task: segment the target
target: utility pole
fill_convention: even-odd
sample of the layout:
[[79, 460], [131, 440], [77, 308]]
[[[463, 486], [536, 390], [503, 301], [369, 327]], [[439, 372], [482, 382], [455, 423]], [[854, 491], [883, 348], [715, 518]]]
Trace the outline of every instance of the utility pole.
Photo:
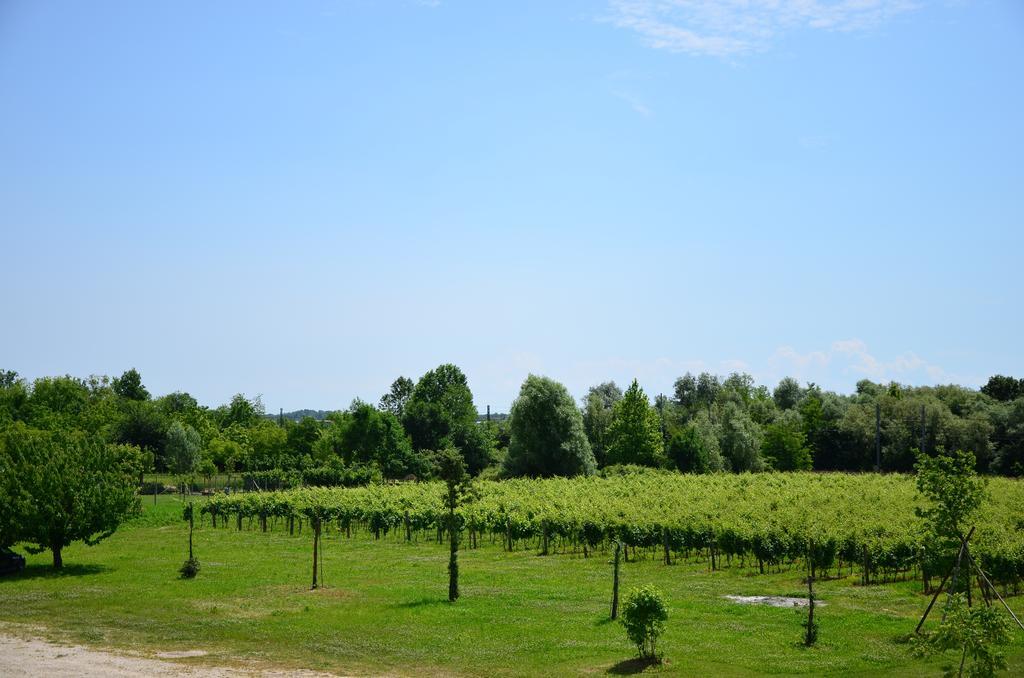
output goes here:
[[880, 404], [876, 403], [875, 412], [876, 416], [875, 439], [876, 463], [875, 468], [876, 472], [881, 472], [880, 459], [880, 437], [881, 439], [880, 430]]
[[279, 410], [279, 426], [283, 427], [284, 426], [283, 421], [283, 408], [282, 406]]
[[487, 405], [487, 410], [486, 419], [488, 423], [491, 421], [491, 410], [490, 405]]

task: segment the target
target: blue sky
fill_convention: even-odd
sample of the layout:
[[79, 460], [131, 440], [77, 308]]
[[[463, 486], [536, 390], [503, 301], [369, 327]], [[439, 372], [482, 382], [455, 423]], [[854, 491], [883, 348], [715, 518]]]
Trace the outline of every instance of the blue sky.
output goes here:
[[992, 372], [1024, 376], [1021, 254], [1024, 242], [1024, 5], [1016, 0], [671, 0], [532, 2], [38, 2], [7, 0], [0, 5], [0, 230], [2, 234], [0, 365], [26, 376], [116, 374], [134, 365], [154, 393], [186, 389], [208, 405], [224, 402], [234, 393], [261, 394], [269, 410], [345, 407], [354, 396], [375, 401], [397, 375], [417, 377], [442, 361], [464, 368], [480, 409], [506, 410], [530, 371], [562, 380], [577, 397], [597, 381], [639, 379], [649, 394], [669, 392], [674, 378], [687, 371], [747, 371], [770, 385], [787, 374], [845, 392], [861, 379], [982, 384]]

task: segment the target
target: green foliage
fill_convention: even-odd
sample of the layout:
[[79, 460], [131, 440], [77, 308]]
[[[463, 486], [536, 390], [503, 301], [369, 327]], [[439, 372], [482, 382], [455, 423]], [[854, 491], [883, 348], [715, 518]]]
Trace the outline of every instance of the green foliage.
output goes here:
[[996, 400], [1007, 402], [1024, 397], [1024, 379], [1016, 379], [1012, 377], [1001, 375], [993, 375], [988, 381], [980, 390], [983, 393]]
[[199, 463], [202, 447], [201, 437], [192, 427], [175, 420], [168, 429], [166, 438], [165, 449], [166, 463], [171, 472], [180, 475], [188, 475], [194, 473]]
[[761, 452], [763, 437], [761, 429], [737, 403], [728, 402], [723, 409], [721, 431], [719, 440], [723, 457], [728, 460], [730, 468], [735, 472], [762, 471], [765, 467]]
[[141, 376], [137, 370], [133, 368], [123, 373], [122, 376], [113, 380], [112, 385], [113, 391], [119, 396], [127, 400], [142, 401], [147, 400], [151, 397], [149, 393], [142, 383]]
[[789, 409], [775, 422], [765, 427], [762, 448], [762, 453], [772, 468], [782, 471], [790, 471], [811, 470], [813, 465], [810, 449], [806, 445], [806, 440], [799, 414]]
[[775, 403], [780, 410], [789, 410], [795, 408], [800, 401], [803, 395], [803, 390], [795, 379], [788, 377], [784, 377], [779, 383], [773, 391], [772, 396]]
[[416, 451], [436, 450], [451, 446], [460, 450], [471, 474], [477, 474], [490, 464], [493, 458], [493, 443], [486, 428], [477, 425], [477, 414], [465, 375], [456, 365], [444, 364], [422, 376], [405, 405], [402, 421]]
[[997, 647], [1009, 644], [1009, 621], [1002, 611], [990, 606], [969, 607], [963, 593], [951, 594], [943, 620], [936, 631], [914, 638], [913, 652], [918, 657], [953, 652], [955, 664], [946, 668], [945, 676], [969, 676], [973, 678], [991, 678], [999, 670], [1005, 670], [1007, 666], [1005, 656]]
[[590, 388], [584, 402], [583, 415], [583, 425], [597, 465], [602, 467], [607, 461], [607, 453], [609, 432], [613, 418], [613, 407], [623, 396], [621, 389], [613, 382], [606, 382]]
[[661, 422], [656, 410], [652, 408], [645, 393], [635, 379], [621, 400], [614, 405], [613, 418], [608, 437], [608, 464], [636, 464], [654, 467], [663, 467], [667, 465], [661, 428]]
[[362, 464], [376, 464], [386, 478], [402, 478], [410, 474], [422, 477], [428, 475], [428, 463], [424, 456], [414, 451], [410, 440], [396, 416], [390, 412], [379, 410], [368, 404], [359, 403], [343, 417], [337, 418], [326, 436], [332, 439], [332, 448], [347, 465]]
[[926, 521], [936, 536], [959, 540], [973, 522], [986, 496], [984, 480], [976, 475], [974, 455], [969, 452], [957, 451], [950, 454], [941, 453], [934, 457], [919, 454], [915, 467], [917, 472], [916, 484], [920, 494], [931, 502], [931, 506], [917, 509], [917, 514]]
[[415, 385], [411, 379], [399, 376], [392, 384], [388, 393], [384, 394], [381, 398], [379, 404], [379, 408], [383, 411], [389, 412], [399, 419], [403, 417], [405, 406], [414, 391]]
[[657, 640], [663, 633], [668, 614], [664, 596], [660, 591], [652, 586], [646, 585], [632, 590], [626, 596], [621, 613], [621, 623], [625, 627], [627, 635], [637, 648], [640, 657], [646, 659], [657, 659]]
[[179, 569], [180, 577], [186, 579], [191, 579], [196, 577], [200, 570], [200, 564], [197, 558], [188, 558]]
[[107, 444], [94, 436], [61, 432], [52, 433], [32, 430], [20, 424], [2, 433], [2, 464], [10, 475], [6, 482], [16, 500], [5, 505], [4, 509], [16, 512], [0, 519], [0, 524], [9, 523], [16, 525], [15, 540], [28, 542], [35, 551], [52, 550], [55, 569], [62, 566], [61, 550], [72, 542], [81, 540], [90, 546], [111, 535], [121, 522], [138, 510], [139, 501], [135, 494], [135, 485], [140, 469], [140, 451], [133, 446]]
[[583, 419], [572, 398], [563, 385], [545, 377], [529, 375], [521, 387], [518, 397], [512, 406], [509, 423], [510, 437], [509, 450], [504, 465], [505, 474], [513, 476], [569, 476], [594, 473], [596, 465], [584, 428]]
[[[666, 450], [668, 456], [679, 470], [685, 473], [707, 473], [721, 471], [723, 467], [723, 462], [718, 449], [717, 439], [712, 435], [708, 435], [703, 427], [695, 422], [687, 425], [673, 434], [668, 443]], [[698, 417], [703, 417], [704, 422], [708, 421], [705, 414], [701, 413]]]

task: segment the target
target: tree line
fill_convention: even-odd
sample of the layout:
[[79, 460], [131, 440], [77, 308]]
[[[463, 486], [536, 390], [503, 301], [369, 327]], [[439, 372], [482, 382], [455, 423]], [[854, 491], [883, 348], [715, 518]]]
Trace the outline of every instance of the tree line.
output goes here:
[[673, 393], [650, 398], [635, 380], [624, 392], [614, 381], [594, 385], [578, 404], [563, 385], [543, 376], [528, 375], [507, 417], [481, 420], [464, 372], [454, 365], [444, 363], [415, 380], [400, 376], [375, 405], [359, 400], [318, 420], [308, 416], [295, 420], [266, 415], [261, 399], [238, 394], [221, 407], [205, 407], [184, 391], [153, 397], [134, 368], [115, 378], [43, 377], [29, 382], [8, 371], [0, 371], [0, 435], [13, 430], [80, 436], [137, 451], [140, 470], [184, 474], [295, 472], [310, 485], [359, 484], [377, 478], [432, 478], [436, 452], [452, 447], [461, 453], [469, 474], [487, 478], [589, 474], [608, 466], [627, 464], [695, 472], [783, 470], [872, 470], [880, 460], [881, 471], [911, 471], [918, 448], [932, 455], [941, 449], [973, 452], [979, 472], [1012, 475], [1024, 474], [1024, 380], [996, 375], [981, 390], [952, 385], [921, 387], [860, 381], [852, 394], [839, 394], [786, 377], [773, 388], [756, 384], [750, 375], [685, 374], [675, 381]]

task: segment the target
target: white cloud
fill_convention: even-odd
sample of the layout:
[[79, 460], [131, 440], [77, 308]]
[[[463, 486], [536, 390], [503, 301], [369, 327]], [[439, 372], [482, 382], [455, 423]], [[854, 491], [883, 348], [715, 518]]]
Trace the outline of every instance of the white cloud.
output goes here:
[[616, 97], [627, 103], [633, 111], [645, 117], [649, 117], [653, 115], [653, 112], [636, 96], [630, 93], [621, 91], [612, 91], [611, 94]]
[[863, 340], [857, 338], [834, 341], [828, 350], [817, 350], [802, 354], [790, 346], [780, 346], [769, 360], [770, 370], [775, 377], [793, 376], [802, 381], [827, 379], [838, 374], [853, 377], [857, 380], [867, 378], [876, 381], [904, 380], [923, 377], [932, 382], [947, 380], [951, 377], [942, 367], [928, 362], [913, 352], [908, 352], [883, 360], [871, 353]]
[[874, 28], [896, 15], [919, 7], [915, 0], [610, 0], [610, 14], [604, 19], [618, 27], [634, 31], [651, 47], [673, 52], [724, 57], [766, 50], [776, 38], [789, 31], [803, 29], [838, 31], [856, 31]]

